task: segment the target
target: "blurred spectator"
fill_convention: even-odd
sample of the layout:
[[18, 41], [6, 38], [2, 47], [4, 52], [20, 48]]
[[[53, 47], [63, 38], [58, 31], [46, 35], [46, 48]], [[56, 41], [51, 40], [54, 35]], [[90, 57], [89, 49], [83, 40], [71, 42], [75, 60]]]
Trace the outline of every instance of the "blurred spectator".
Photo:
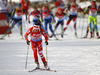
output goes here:
[[28, 15], [28, 11], [30, 2], [29, 0], [21, 0], [21, 2], [20, 3], [22, 4], [22, 8], [27, 12]]
[[57, 0], [55, 3], [55, 5], [57, 8], [61, 8], [63, 11], [65, 7], [64, 8], [64, 4], [63, 0]]
[[7, 11], [7, 2], [9, 1], [5, 0], [0, 0], [0, 13], [7, 13], [8, 9]]

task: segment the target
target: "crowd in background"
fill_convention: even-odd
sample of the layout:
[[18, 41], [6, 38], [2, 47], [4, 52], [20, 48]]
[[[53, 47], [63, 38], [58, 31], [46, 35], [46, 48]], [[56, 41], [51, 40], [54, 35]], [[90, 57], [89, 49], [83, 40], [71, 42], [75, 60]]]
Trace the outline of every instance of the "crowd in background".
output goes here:
[[[52, 15], [55, 15], [57, 18], [57, 15], [62, 16], [62, 17], [66, 15], [67, 14], [62, 14], [65, 13], [66, 13], [66, 11], [70, 10], [69, 18], [68, 19], [68, 23], [67, 21], [65, 28], [64, 26], [64, 30], [62, 26], [62, 35], [64, 32], [67, 28], [67, 27], [72, 19], [73, 19], [74, 24], [75, 34], [77, 36], [76, 24], [77, 12], [78, 11], [79, 12], [80, 9], [80, 11], [81, 12], [84, 14], [86, 14], [86, 12], [84, 12], [85, 10], [78, 6], [76, 2], [76, 0], [73, 0], [72, 3], [73, 5], [72, 6], [69, 2], [67, 7], [65, 10], [65, 2], [64, 4], [63, 0], [55, 0], [54, 3], [54, 7], [51, 8], [53, 9], [54, 8], [58, 8], [56, 10], [58, 11], [54, 12], [56, 13]], [[1, 4], [0, 7], [0, 13], [5, 13], [7, 17], [8, 22], [12, 17], [11, 16], [13, 9], [17, 8], [15, 7], [20, 7], [24, 10], [25, 10], [26, 15], [27, 15], [31, 14], [29, 13], [28, 12], [30, 5], [32, 7], [32, 9], [36, 8], [37, 10], [38, 4], [37, 7], [33, 7], [32, 6], [35, 6], [31, 3], [30, 2], [29, 0], [21, 0], [19, 4], [18, 2], [16, 5], [16, 3], [11, 1], [11, 0], [9, 2], [6, 0], [2, 0], [0, 3]], [[43, 12], [45, 9], [51, 11], [50, 7], [48, 6], [50, 5], [47, 0], [46, 1], [45, 6], [43, 5], [40, 11], [42, 10]], [[57, 23], [61, 24], [60, 23], [63, 25], [64, 24], [62, 20], [60, 18], [60, 22]], [[99, 10], [98, 13], [100, 12], [100, 6], [99, 6], [95, 9], [97, 10], [98, 9]], [[50, 29], [53, 34], [54, 35], [55, 35], [53, 31], [51, 26], [50, 25]], [[73, 7], [73, 11], [75, 9], [74, 15], [73, 12], [71, 10]], [[61, 11], [61, 15], [59, 15], [59, 11]], [[76, 10], [78, 7], [79, 9], [79, 10]], [[55, 26], [55, 27], [56, 28], [58, 25]], [[45, 28], [47, 31], [47, 27]], [[46, 27], [47, 25], [45, 22]], [[74, 2], [76, 4], [73, 4]], [[40, 20], [43, 21], [43, 19]], [[99, 38], [99, 33], [98, 36]], [[95, 3], [94, 5], [96, 5]], [[97, 28], [96, 30], [98, 30]], [[27, 21], [27, 18], [26, 19]]]

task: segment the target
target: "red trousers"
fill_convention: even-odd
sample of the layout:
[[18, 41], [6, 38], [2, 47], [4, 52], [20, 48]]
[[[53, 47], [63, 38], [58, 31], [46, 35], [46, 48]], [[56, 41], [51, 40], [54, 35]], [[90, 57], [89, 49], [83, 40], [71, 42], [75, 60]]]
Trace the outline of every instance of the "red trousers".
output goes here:
[[46, 62], [45, 58], [43, 54], [42, 41], [42, 40], [38, 42], [35, 42], [31, 40], [30, 43], [31, 41], [31, 46], [32, 48], [35, 61], [39, 59], [38, 58], [37, 51], [38, 53], [41, 58], [42, 62]]

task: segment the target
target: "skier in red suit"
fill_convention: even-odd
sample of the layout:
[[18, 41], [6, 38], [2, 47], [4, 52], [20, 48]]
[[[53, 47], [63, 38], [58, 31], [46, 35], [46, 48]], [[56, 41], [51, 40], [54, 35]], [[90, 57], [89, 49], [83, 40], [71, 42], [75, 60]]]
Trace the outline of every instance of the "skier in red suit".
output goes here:
[[61, 23], [61, 29], [62, 33], [61, 31], [61, 37], [63, 37], [63, 30], [64, 20], [65, 12], [64, 14], [61, 8], [58, 8], [57, 13], [56, 11], [57, 22], [55, 26], [55, 30], [54, 30], [55, 32], [57, 28]]
[[83, 10], [76, 2], [76, 0], [73, 0], [71, 5], [67, 6], [69, 7], [65, 9], [65, 13], [66, 12], [69, 10], [70, 11], [68, 19], [66, 25], [63, 30], [64, 30], [65, 33], [65, 31], [68, 27], [68, 26], [71, 21], [72, 19], [74, 23], [75, 36], [77, 37], [77, 30], [76, 26], [77, 20], [77, 15], [78, 11], [77, 13], [78, 9], [82, 11], [80, 12], [83, 12]]
[[[25, 40], [26, 40], [28, 45], [30, 45], [30, 41], [31, 42], [31, 46], [33, 51], [35, 62], [37, 65], [36, 69], [37, 68], [41, 67], [39, 65], [37, 52], [37, 50], [39, 54], [43, 63], [45, 68], [48, 69], [47, 62], [43, 54], [42, 40], [42, 34], [45, 38], [45, 44], [48, 45], [48, 37], [45, 31], [41, 26], [41, 23], [39, 22], [37, 22], [33, 27], [29, 28], [27, 32], [26, 32], [24, 36], [25, 36]], [[28, 36], [30, 34], [31, 39], [29, 42], [28, 37]]]

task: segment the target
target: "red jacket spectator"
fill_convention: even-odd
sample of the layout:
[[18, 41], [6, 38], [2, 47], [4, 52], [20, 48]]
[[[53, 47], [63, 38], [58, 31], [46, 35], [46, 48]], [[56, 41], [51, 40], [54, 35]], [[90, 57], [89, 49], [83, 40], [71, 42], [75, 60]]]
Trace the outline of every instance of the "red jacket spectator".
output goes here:
[[28, 15], [28, 10], [30, 2], [29, 0], [21, 0], [21, 2], [20, 2], [22, 6], [22, 7], [27, 13]]

